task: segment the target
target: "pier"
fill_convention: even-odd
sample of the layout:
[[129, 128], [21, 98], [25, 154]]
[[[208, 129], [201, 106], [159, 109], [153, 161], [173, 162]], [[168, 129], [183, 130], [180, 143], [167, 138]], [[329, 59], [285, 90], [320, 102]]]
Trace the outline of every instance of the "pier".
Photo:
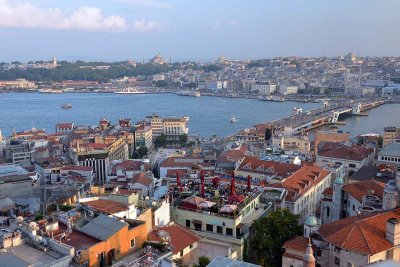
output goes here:
[[318, 109], [314, 109], [306, 112], [299, 112], [288, 117], [285, 117], [281, 119], [266, 123], [265, 125], [270, 129], [274, 131], [277, 130], [282, 130], [286, 127], [292, 129], [292, 135], [303, 133], [321, 126], [338, 122], [340, 116], [345, 114], [354, 115], [359, 115], [363, 112], [379, 106], [386, 102], [383, 100], [376, 100], [374, 101], [351, 103], [348, 102], [344, 103], [335, 103], [330, 105], [326, 102], [323, 103], [323, 107]]

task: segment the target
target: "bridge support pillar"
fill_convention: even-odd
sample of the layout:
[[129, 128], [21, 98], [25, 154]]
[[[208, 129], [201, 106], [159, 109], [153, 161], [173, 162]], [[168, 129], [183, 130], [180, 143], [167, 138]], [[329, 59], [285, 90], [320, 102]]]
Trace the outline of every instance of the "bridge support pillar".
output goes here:
[[354, 105], [353, 104], [352, 113], [353, 114], [355, 114], [356, 115], [361, 113], [362, 105], [362, 103], [358, 103]]

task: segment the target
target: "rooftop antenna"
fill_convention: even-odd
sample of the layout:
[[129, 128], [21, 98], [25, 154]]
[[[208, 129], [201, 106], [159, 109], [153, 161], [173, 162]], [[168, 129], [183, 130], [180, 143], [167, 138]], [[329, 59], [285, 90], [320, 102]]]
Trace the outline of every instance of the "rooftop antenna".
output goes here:
[[172, 65], [172, 52], [170, 52], [169, 61], [170, 65]]
[[144, 64], [144, 53], [142, 53], [142, 64]]

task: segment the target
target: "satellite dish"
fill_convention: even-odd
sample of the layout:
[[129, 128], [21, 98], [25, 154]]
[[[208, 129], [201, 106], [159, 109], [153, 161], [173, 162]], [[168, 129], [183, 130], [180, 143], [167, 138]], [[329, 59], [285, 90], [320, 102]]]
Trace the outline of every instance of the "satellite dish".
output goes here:
[[157, 203], [158, 202], [154, 201], [151, 203], [154, 208], [157, 204]]
[[37, 225], [37, 223], [35, 222], [31, 222], [30, 221], [29, 226], [32, 230], [36, 229]]
[[21, 223], [25, 220], [24, 219], [22, 216], [18, 216], [17, 218], [17, 222], [20, 223]]

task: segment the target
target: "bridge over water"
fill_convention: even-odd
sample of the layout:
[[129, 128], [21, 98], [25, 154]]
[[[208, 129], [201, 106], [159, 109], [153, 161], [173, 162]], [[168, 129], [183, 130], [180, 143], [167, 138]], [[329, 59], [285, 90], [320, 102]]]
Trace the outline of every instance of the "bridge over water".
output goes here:
[[281, 130], [287, 127], [292, 129], [292, 134], [297, 134], [308, 131], [326, 124], [336, 123], [341, 115], [345, 114], [358, 115], [365, 111], [381, 105], [386, 102], [383, 100], [374, 100], [374, 101], [351, 103], [349, 102], [339, 103], [334, 103], [330, 105], [325, 101], [322, 108], [315, 109], [305, 112], [300, 111], [302, 110], [295, 110], [296, 114], [281, 119], [266, 123], [269, 129]]

